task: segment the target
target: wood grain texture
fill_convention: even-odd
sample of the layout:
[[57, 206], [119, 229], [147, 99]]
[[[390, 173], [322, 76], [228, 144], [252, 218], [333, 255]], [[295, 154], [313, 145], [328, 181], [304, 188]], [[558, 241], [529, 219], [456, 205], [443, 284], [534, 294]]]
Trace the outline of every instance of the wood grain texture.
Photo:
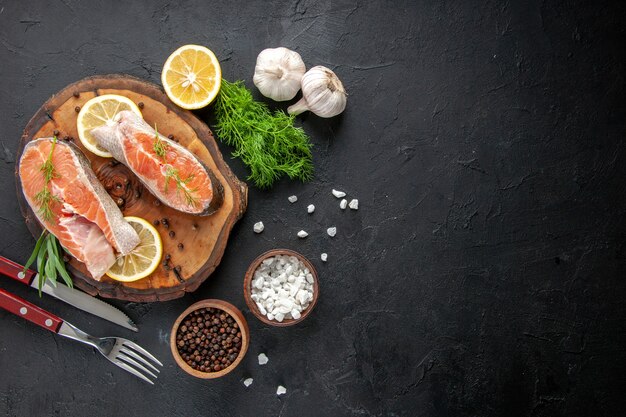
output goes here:
[[[186, 292], [194, 291], [214, 270], [220, 262], [227, 244], [229, 234], [235, 222], [241, 218], [247, 207], [247, 186], [236, 177], [223, 159], [210, 129], [193, 114], [174, 105], [158, 86], [127, 75], [105, 75], [86, 78], [70, 85], [50, 98], [35, 114], [24, 130], [16, 158], [18, 162], [26, 143], [36, 138], [52, 136], [54, 131], [58, 129], [60, 139], [71, 140], [80, 147], [91, 162], [94, 170], [122, 210], [125, 216], [139, 216], [151, 222], [167, 218], [167, 227], [161, 223], [157, 227], [163, 241], [164, 253], [172, 257], [167, 267], [163, 264], [149, 277], [135, 282], [121, 283], [104, 276], [99, 282], [89, 276], [84, 265], [73, 258], [68, 265], [74, 277], [77, 286], [90, 294], [130, 301], [141, 302], [163, 301], [181, 297]], [[145, 120], [152, 125], [157, 124], [160, 133], [166, 136], [171, 135], [194, 154], [211, 169], [224, 188], [224, 200], [222, 206], [211, 216], [195, 216], [179, 212], [162, 204], [140, 184], [130, 171], [112, 159], [98, 157], [85, 149], [78, 139], [76, 127], [77, 109], [93, 97], [104, 94], [118, 94], [128, 97], [140, 106]], [[41, 226], [24, 198], [18, 174], [20, 164], [16, 164], [16, 187], [22, 213], [33, 236], [41, 234]], [[172, 270], [174, 266], [180, 266], [180, 274]]]

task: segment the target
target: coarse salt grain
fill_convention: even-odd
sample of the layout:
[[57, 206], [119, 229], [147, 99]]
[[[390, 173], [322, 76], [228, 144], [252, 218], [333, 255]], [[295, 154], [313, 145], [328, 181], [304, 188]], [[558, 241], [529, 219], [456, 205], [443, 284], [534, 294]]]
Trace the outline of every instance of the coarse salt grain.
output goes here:
[[315, 210], [315, 206], [312, 204], [311, 204], [307, 206], [307, 212], [310, 214], [314, 212]]
[[327, 253], [322, 253], [321, 256], [321, 260], [324, 262], [326, 262], [328, 257]]
[[268, 363], [269, 359], [264, 353], [260, 353], [258, 356], [258, 361], [259, 365], [264, 365]]
[[285, 387], [281, 385], [280, 384], [277, 388], [276, 394], [278, 395], [282, 395], [286, 393], [287, 391]]
[[293, 196], [288, 197], [288, 201], [291, 203], [295, 203], [298, 199], [296, 195], [291, 195]]
[[346, 199], [342, 199], [340, 203], [340, 208], [343, 210], [345, 210], [347, 206], [348, 203]]
[[248, 378], [244, 380], [243, 383], [246, 387], [249, 387], [253, 382], [253, 378]]
[[358, 210], [358, 205], [359, 203], [357, 199], [352, 199], [349, 204], [350, 209], [354, 210]]
[[337, 198], [342, 198], [346, 196], [346, 194], [345, 192], [333, 189], [332, 192], [333, 195]]
[[331, 227], [327, 229], [327, 233], [330, 237], [334, 237], [335, 236], [337, 232], [337, 228], [335, 227]]
[[264, 225], [262, 221], [261, 221], [254, 224], [253, 229], [255, 233], [261, 233], [264, 229]]
[[298, 232], [297, 235], [300, 238], [305, 238], [309, 235], [308, 234], [306, 231], [302, 230]]

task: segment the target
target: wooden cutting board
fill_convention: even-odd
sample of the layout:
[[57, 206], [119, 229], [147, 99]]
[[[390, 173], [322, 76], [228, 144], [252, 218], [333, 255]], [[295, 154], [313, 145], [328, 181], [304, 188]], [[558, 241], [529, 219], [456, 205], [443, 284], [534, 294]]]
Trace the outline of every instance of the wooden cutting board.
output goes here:
[[[56, 129], [60, 140], [71, 140], [80, 147], [91, 162], [95, 173], [126, 216], [138, 216], [153, 222], [167, 218], [168, 228], [160, 222], [157, 228], [163, 241], [164, 255], [169, 254], [171, 259], [167, 266], [161, 264], [155, 272], [145, 279], [129, 283], [117, 282], [106, 276], [97, 281], [91, 278], [83, 264], [72, 258], [68, 264], [76, 286], [93, 295], [139, 302], [165, 301], [183, 296], [185, 292], [194, 291], [215, 269], [223, 256], [232, 227], [245, 211], [247, 206], [247, 186], [236, 177], [223, 159], [210, 129], [192, 113], [174, 105], [159, 86], [127, 75], [106, 75], [87, 78], [70, 85], [51, 97], [37, 112], [28, 123], [20, 140], [16, 168], [17, 196], [28, 227], [36, 239], [43, 229], [23, 196], [19, 175], [19, 160], [26, 143], [39, 137], [51, 137]], [[128, 97], [139, 105], [146, 121], [151, 125], [157, 123], [160, 135], [171, 136], [191, 151], [211, 169], [224, 187], [224, 203], [216, 213], [204, 217], [185, 214], [161, 204], [138, 180], [127, 168], [111, 159], [98, 157], [84, 148], [78, 138], [76, 126], [77, 109], [91, 98], [104, 94], [116, 94]], [[180, 272], [173, 270], [180, 265]]]

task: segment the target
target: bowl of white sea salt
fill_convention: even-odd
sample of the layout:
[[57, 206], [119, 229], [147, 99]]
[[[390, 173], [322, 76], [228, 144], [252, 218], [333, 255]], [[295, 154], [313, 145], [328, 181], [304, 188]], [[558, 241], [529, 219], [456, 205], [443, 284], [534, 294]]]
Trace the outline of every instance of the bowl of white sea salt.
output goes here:
[[246, 273], [244, 281], [244, 298], [250, 310], [258, 319], [267, 324], [281, 327], [293, 325], [305, 319], [313, 309], [319, 296], [319, 289], [317, 273], [310, 261], [300, 253], [287, 249], [274, 249], [262, 254], [253, 261]]

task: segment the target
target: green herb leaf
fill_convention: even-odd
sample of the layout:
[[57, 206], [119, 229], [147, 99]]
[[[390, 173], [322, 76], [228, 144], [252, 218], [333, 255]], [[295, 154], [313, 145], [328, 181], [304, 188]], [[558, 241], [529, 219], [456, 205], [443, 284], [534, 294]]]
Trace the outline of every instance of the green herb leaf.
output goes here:
[[62, 277], [64, 281], [68, 287], [73, 288], [73, 282], [70, 276], [67, 271], [64, 263], [58, 258], [53, 258], [53, 261], [57, 270]]
[[215, 130], [221, 141], [235, 148], [232, 157], [239, 157], [252, 171], [248, 177], [258, 188], [269, 188], [280, 178], [285, 175], [292, 179], [298, 179], [304, 182], [312, 179], [313, 167], [310, 141], [303, 129], [294, 126], [295, 117], [281, 111], [271, 112], [265, 104], [254, 100], [250, 92], [240, 80], [232, 84], [223, 78], [221, 88], [214, 107], [217, 122]]
[[[38, 288], [40, 298], [42, 295], [42, 288], [44, 283], [46, 279], [45, 270], [45, 257], [46, 247], [45, 243], [38, 253], [37, 258], [38, 282]], [[43, 239], [47, 240], [47, 236]]]
[[47, 242], [47, 258], [45, 266], [46, 273], [46, 277], [51, 280], [56, 285], [57, 277], [57, 270], [54, 263], [53, 259], [58, 259], [58, 255], [55, 250], [56, 242], [48, 237]]
[[40, 236], [37, 241], [34, 249], [31, 255], [27, 261], [24, 267], [23, 272], [24, 272], [24, 274], [37, 258], [38, 254], [47, 234], [47, 230], [44, 230]]

